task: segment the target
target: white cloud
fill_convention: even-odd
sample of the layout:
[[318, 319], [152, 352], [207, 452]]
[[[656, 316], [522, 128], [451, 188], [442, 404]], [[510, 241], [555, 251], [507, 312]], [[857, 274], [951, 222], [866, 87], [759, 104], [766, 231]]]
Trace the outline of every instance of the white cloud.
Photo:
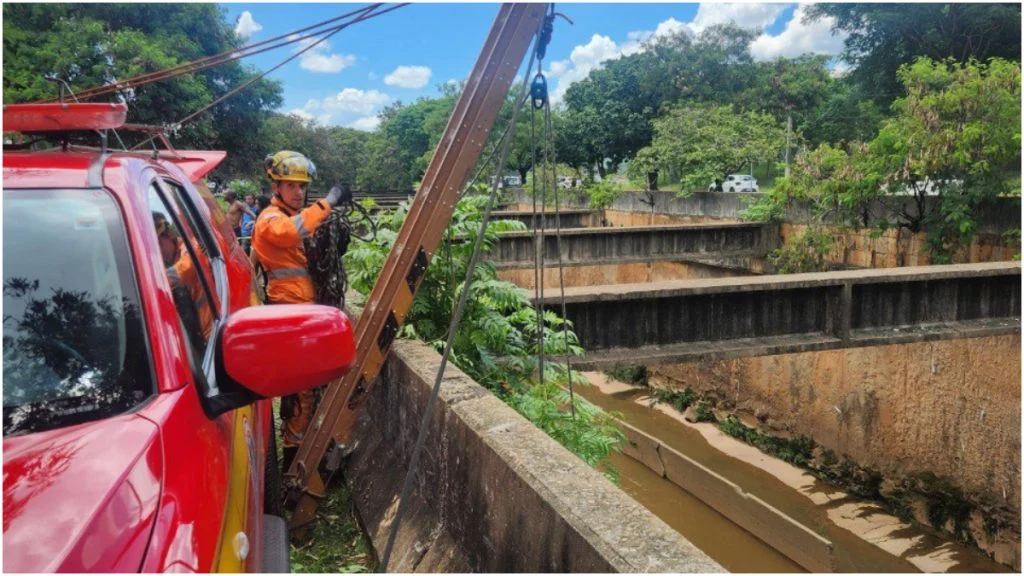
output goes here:
[[367, 131], [372, 131], [376, 129], [380, 123], [380, 118], [377, 116], [367, 116], [359, 119], [351, 123], [349, 127], [360, 130]]
[[[338, 73], [356, 62], [356, 56], [349, 54], [333, 54], [329, 52], [331, 46], [329, 42], [325, 40], [306, 51], [299, 57], [300, 67], [305, 70], [316, 73]], [[293, 52], [298, 52], [316, 43], [318, 39], [314, 37], [299, 40]], [[298, 38], [297, 34], [292, 34], [287, 38], [294, 40]]]
[[244, 39], [250, 38], [253, 34], [262, 30], [263, 26], [256, 22], [253, 18], [251, 12], [246, 10], [242, 12], [237, 21], [235, 31], [236, 35]]
[[313, 115], [303, 109], [299, 108], [295, 108], [287, 112], [288, 115], [296, 116], [304, 120], [309, 121], [314, 119]]
[[320, 104], [323, 110], [333, 112], [351, 112], [366, 115], [385, 105], [392, 100], [388, 95], [376, 90], [365, 91], [353, 88], [346, 88], [335, 95], [324, 99]]
[[695, 33], [699, 33], [708, 27], [718, 24], [734, 23], [742, 28], [764, 28], [774, 23], [783, 10], [788, 6], [784, 4], [731, 4], [701, 3], [693, 21], [687, 24], [688, 28]]
[[621, 48], [607, 36], [594, 34], [589, 42], [585, 45], [575, 47], [572, 51], [568, 60], [553, 61], [546, 74], [553, 79], [557, 79], [557, 85], [551, 95], [552, 102], [559, 102], [571, 84], [587, 77], [591, 70], [599, 67], [602, 62], [621, 56]]
[[421, 88], [428, 83], [432, 72], [430, 68], [425, 66], [399, 66], [392, 72], [386, 76], [384, 80], [387, 85], [416, 89]]
[[300, 58], [300, 67], [311, 72], [322, 73], [337, 73], [356, 62], [356, 57], [352, 55], [330, 54], [323, 54], [316, 49], [312, 49]]
[[806, 24], [803, 21], [806, 5], [800, 5], [794, 12], [793, 16], [781, 33], [776, 36], [763, 34], [751, 44], [751, 52], [755, 59], [771, 59], [777, 57], [795, 57], [805, 53], [814, 53], [835, 55], [841, 52], [847, 33], [832, 35], [831, 28], [834, 22], [832, 18], [825, 17]]
[[327, 126], [349, 126], [363, 130], [373, 130], [378, 122], [376, 115], [383, 107], [392, 102], [392, 98], [386, 94], [376, 90], [364, 90], [353, 88], [346, 88], [337, 93], [322, 99], [309, 99], [302, 108], [293, 109], [287, 113], [309, 120], [314, 120], [319, 124]]
[[[575, 46], [568, 59], [551, 61], [546, 73], [554, 87], [551, 93], [552, 102], [559, 103], [571, 84], [587, 77], [592, 70], [599, 68], [606, 61], [640, 52], [646, 49], [646, 43], [652, 40], [682, 33], [693, 36], [714, 25], [732, 22], [743, 28], [766, 28], [775, 23], [786, 8], [787, 4], [729, 4], [701, 3], [693, 21], [684, 23], [671, 17], [657, 24], [654, 30], [631, 31], [620, 45], [606, 35], [594, 34], [586, 45]], [[829, 17], [807, 25], [802, 24], [805, 6], [800, 4], [782, 32], [775, 36], [762, 33], [751, 45], [751, 53], [755, 59], [769, 59], [779, 56], [796, 56], [808, 52], [837, 54], [842, 48], [846, 35], [833, 36], [831, 32], [832, 21]]]

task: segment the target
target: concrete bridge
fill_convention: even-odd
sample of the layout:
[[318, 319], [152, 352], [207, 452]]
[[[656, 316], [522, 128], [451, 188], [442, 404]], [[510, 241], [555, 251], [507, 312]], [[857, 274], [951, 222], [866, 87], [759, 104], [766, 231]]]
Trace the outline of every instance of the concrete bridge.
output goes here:
[[[874, 345], [886, 343], [1020, 332], [1021, 267], [1019, 262], [992, 263], [752, 277], [721, 278], [566, 288], [566, 312], [588, 354], [584, 364], [594, 366], [614, 365], [623, 361], [644, 364], [669, 363], [710, 356], [729, 357]], [[548, 291], [543, 304], [556, 310], [560, 302], [558, 292]]]
[[[776, 225], [761, 223], [740, 223], [735, 224], [652, 226], [613, 228], [585, 228], [563, 229], [561, 233], [561, 252], [563, 264], [571, 266], [579, 265], [621, 264], [631, 262], [646, 262], [712, 255], [723, 257], [738, 256], [762, 256], [778, 246], [778, 234]], [[502, 233], [500, 242], [487, 257], [499, 269], [534, 268], [535, 244], [533, 231]], [[548, 267], [558, 265], [558, 239], [553, 232], [544, 237], [544, 258]]]

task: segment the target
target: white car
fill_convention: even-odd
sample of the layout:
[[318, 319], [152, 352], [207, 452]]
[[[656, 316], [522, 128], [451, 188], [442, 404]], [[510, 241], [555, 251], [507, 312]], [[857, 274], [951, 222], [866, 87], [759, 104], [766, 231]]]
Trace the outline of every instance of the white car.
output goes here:
[[[759, 188], [757, 182], [752, 176], [741, 174], [731, 174], [726, 177], [722, 184], [722, 190], [725, 192], [750, 192], [755, 193], [759, 192]], [[715, 183], [711, 183], [708, 190], [714, 192], [716, 189]]]

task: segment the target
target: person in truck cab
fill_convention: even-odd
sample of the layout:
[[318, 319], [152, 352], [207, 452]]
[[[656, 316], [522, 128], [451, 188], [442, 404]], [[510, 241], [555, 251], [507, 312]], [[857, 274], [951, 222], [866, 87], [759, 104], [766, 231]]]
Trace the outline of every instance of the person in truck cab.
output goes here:
[[153, 211], [153, 220], [159, 243], [161, 254], [176, 305], [185, 328], [194, 342], [208, 342], [212, 330], [213, 316], [191, 258], [179, 234], [163, 213]]
[[[315, 179], [316, 169], [312, 161], [298, 152], [281, 151], [265, 159], [264, 166], [271, 183], [271, 205], [259, 214], [253, 231], [252, 248], [267, 278], [266, 300], [268, 304], [314, 304], [314, 287], [309, 272], [302, 241], [312, 235], [342, 197], [342, 189], [334, 186], [325, 198], [308, 207], [303, 208], [306, 187]], [[309, 390], [282, 398], [280, 413], [283, 424], [283, 470], [288, 471], [315, 410], [315, 391]]]

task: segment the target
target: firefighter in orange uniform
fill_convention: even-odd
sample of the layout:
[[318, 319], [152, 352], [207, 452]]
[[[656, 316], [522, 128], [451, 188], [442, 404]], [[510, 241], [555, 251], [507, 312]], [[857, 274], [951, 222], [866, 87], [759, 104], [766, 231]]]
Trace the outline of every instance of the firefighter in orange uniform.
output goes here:
[[[308, 271], [302, 240], [311, 236], [341, 198], [343, 192], [337, 187], [332, 188], [327, 197], [304, 209], [303, 204], [305, 188], [315, 179], [316, 170], [313, 162], [300, 153], [289, 151], [282, 151], [266, 158], [264, 165], [271, 182], [272, 204], [259, 214], [252, 235], [252, 247], [267, 277], [267, 304], [293, 304], [314, 303], [314, 287]], [[288, 470], [313, 414], [315, 395], [313, 390], [282, 398], [280, 413], [283, 423], [283, 469]]]
[[[195, 267], [182, 238], [177, 233], [165, 216], [158, 212], [152, 212], [153, 217], [165, 270], [172, 289], [172, 294], [195, 351], [202, 350], [211, 335], [213, 321], [212, 312], [201, 284]], [[197, 254], [199, 248], [195, 246]]]

